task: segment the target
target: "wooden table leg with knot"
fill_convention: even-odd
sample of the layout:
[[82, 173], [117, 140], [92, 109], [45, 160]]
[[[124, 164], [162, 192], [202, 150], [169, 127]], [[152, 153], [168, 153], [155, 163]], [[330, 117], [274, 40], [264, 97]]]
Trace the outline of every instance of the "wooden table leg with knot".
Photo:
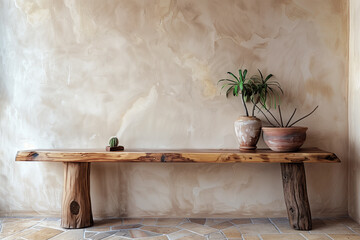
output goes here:
[[284, 196], [287, 209], [288, 216], [290, 224], [294, 229], [301, 230], [312, 230], [312, 223], [310, 207], [307, 194], [306, 179], [304, 165], [304, 163], [281, 163], [281, 167], [283, 186]]
[[91, 206], [90, 191], [90, 163], [84, 163], [64, 162], [64, 183], [63, 194], [62, 207], [61, 226], [64, 228], [71, 228], [73, 229], [89, 227], [93, 225], [93, 219]]

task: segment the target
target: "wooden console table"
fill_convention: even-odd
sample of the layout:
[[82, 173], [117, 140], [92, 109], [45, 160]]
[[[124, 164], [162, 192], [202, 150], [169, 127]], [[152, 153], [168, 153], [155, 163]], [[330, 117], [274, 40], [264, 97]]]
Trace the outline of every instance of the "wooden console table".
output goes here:
[[220, 149], [222, 150], [210, 149], [156, 150], [132, 149], [119, 152], [107, 152], [103, 150], [88, 149], [84, 150], [33, 150], [19, 151], [16, 157], [16, 161], [33, 161], [64, 162], [64, 185], [62, 205], [61, 226], [65, 228], [79, 228], [88, 227], [93, 225], [93, 221], [90, 196], [90, 163], [103, 162], [158, 162], [162, 163], [173, 162], [198, 163], [233, 163], [237, 162], [256, 163], [281, 163], [281, 168], [284, 196], [290, 224], [294, 229], [301, 230], [312, 230], [312, 224], [310, 208], [307, 193], [304, 163], [338, 163], [340, 161], [334, 153], [328, 152], [315, 148], [304, 148], [297, 152], [285, 153], [274, 152], [268, 149], [259, 149], [254, 151], [242, 152], [237, 149]]

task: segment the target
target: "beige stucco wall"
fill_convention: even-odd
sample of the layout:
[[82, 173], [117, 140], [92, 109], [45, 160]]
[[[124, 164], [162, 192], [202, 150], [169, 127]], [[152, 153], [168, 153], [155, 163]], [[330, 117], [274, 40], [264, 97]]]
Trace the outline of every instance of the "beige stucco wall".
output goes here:
[[360, 1], [350, 0], [349, 4], [350, 8], [349, 19], [350, 19], [349, 48], [350, 48], [349, 55], [349, 140], [349, 181], [349, 215], [360, 223], [360, 126], [359, 128], [360, 116], [359, 104], [360, 96], [360, 46], [360, 15], [359, 17], [360, 9]]
[[[292, 107], [298, 107], [298, 112], [304, 114], [319, 104], [319, 110], [300, 125], [309, 126], [306, 146], [315, 146], [335, 152], [342, 160], [342, 164], [316, 164], [306, 165], [309, 199], [314, 216], [343, 215], [347, 213], [347, 159], [348, 127], [347, 121], [348, 35], [347, 28], [348, 10], [347, 1], [331, 0], [316, 1], [308, 0], [269, 0], [133, 1], [90, 1], [0, 0], [0, 133], [0, 215], [30, 214], [59, 215], [63, 179], [61, 163], [35, 163], [13, 162], [18, 149], [45, 148], [100, 148], [105, 146], [110, 136], [117, 135], [124, 147], [151, 148], [238, 148], [232, 122], [243, 113], [239, 99], [225, 99], [216, 84], [218, 79], [225, 77], [227, 71], [235, 71], [242, 66], [254, 73], [258, 67], [265, 72], [274, 74], [286, 93], [283, 99], [284, 115], [290, 115]], [[94, 216], [285, 216], [279, 164], [116, 164], [93, 164], [91, 172], [91, 191]]]

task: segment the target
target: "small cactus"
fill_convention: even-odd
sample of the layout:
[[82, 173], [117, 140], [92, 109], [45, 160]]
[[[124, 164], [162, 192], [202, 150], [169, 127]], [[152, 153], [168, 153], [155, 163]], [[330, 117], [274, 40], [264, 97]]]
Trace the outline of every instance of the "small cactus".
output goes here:
[[109, 141], [110, 148], [111, 147], [117, 147], [119, 143], [119, 141], [117, 137], [115, 136], [113, 137], [111, 137]]

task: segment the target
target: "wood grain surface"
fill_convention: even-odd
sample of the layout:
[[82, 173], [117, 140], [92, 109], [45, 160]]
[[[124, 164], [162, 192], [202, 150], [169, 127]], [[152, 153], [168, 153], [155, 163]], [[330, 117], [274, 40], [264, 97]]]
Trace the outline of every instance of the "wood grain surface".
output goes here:
[[64, 186], [61, 215], [61, 226], [64, 228], [72, 228], [76, 229], [81, 228], [92, 226], [94, 222], [93, 221], [90, 194], [90, 163], [70, 163], [64, 163]]
[[303, 163], [282, 163], [281, 167], [283, 186], [284, 197], [287, 209], [288, 216], [290, 224], [294, 229], [299, 230], [306, 230], [308, 231], [312, 229], [312, 223], [310, 207], [308, 199], [306, 181], [305, 171]]
[[269, 149], [261, 149], [243, 152], [237, 149], [186, 149], [166, 150], [156, 149], [158, 150], [144, 149], [129, 149], [119, 152], [108, 152], [104, 150], [96, 149], [81, 149], [83, 150], [69, 149], [39, 150], [30, 150], [18, 151], [16, 157], [16, 161], [37, 161], [60, 162], [171, 162], [216, 163], [231, 163], [236, 162], [259, 163], [298, 163], [302, 162], [317, 163], [331, 163], [340, 162], [337, 156], [333, 153], [314, 148], [303, 148], [296, 152], [274, 152]]

